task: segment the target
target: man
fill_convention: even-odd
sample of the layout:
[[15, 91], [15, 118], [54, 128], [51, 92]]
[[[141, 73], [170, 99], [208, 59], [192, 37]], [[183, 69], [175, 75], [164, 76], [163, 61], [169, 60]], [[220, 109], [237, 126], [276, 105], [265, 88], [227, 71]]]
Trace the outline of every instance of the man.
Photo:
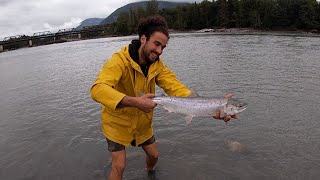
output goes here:
[[[154, 135], [152, 119], [153, 117], [153, 110], [156, 105], [150, 98], [154, 97], [155, 89], [156, 84], [164, 90], [169, 96], [180, 96], [185, 97], [194, 94], [187, 87], [178, 80], [173, 72], [166, 66], [161, 58], [159, 58], [167, 44], [169, 39], [168, 29], [165, 19], [159, 16], [154, 16], [141, 20], [138, 27], [139, 40], [133, 40], [129, 46], [123, 47], [120, 52], [116, 52], [104, 65], [91, 89], [91, 95], [94, 100], [102, 104], [102, 129], [108, 144], [108, 149], [112, 154], [112, 169], [109, 177], [111, 180], [116, 179], [122, 179], [122, 175], [125, 167], [126, 159], [126, 153], [125, 148], [130, 145], [142, 147], [146, 154], [146, 170], [153, 171], [159, 155]], [[227, 121], [231, 119], [230, 115], [220, 119], [220, 114], [216, 114], [215, 118]], [[232, 97], [229, 93], [228, 97]]]

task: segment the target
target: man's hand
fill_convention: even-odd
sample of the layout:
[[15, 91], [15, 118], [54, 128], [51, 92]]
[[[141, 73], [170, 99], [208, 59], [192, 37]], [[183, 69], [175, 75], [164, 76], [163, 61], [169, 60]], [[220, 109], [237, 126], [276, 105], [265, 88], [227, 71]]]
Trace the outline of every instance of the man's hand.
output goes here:
[[[233, 119], [238, 119], [238, 115], [237, 114], [233, 115], [232, 116], [228, 115], [225, 116], [225, 114], [221, 114], [220, 110], [219, 112], [218, 110], [213, 117], [214, 118], [218, 120], [224, 120], [226, 122], [230, 121], [233, 117]], [[232, 95], [231, 93], [227, 93], [225, 97], [225, 98], [229, 99], [233, 96]]]
[[152, 101], [151, 98], [152, 98], [156, 95], [149, 93], [147, 94], [146, 94], [140, 97], [136, 97], [136, 103], [135, 107], [136, 107], [142, 111], [146, 112], [150, 112], [155, 108], [157, 104]]
[[119, 108], [126, 107], [135, 107], [141, 110], [142, 111], [146, 112], [150, 112], [156, 107], [156, 103], [153, 102], [150, 98], [154, 97], [154, 94], [151, 94], [149, 93], [142, 96], [138, 97], [125, 96], [119, 103], [117, 107]]

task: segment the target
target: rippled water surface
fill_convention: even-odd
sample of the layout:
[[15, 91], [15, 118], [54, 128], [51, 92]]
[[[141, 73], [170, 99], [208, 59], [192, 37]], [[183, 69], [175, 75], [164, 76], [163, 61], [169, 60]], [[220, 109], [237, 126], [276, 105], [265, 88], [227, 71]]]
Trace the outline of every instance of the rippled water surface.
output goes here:
[[[166, 63], [177, 75], [180, 80], [203, 96], [223, 96], [228, 92], [232, 92], [235, 98], [241, 99], [249, 104], [248, 109], [240, 114], [240, 119], [227, 124], [208, 118], [195, 118], [188, 127], [182, 115], [168, 113], [160, 107], [155, 109], [154, 127], [160, 153], [160, 157], [154, 177], [148, 176], [144, 170], [144, 154], [141, 149], [130, 147], [127, 152], [127, 164], [123, 179], [195, 180], [218, 179], [318, 179], [320, 175], [320, 63], [320, 39], [316, 37], [309, 37], [278, 35], [241, 35], [195, 34], [173, 34], [163, 55]], [[100, 105], [92, 100], [89, 95], [89, 89], [106, 59], [123, 46], [128, 44], [133, 37], [120, 37], [81, 41], [16, 50], [0, 54], [0, 179], [7, 180], [30, 179], [30, 180], [57, 179], [103, 179], [110, 169], [110, 155], [106, 149], [107, 145], [100, 129]], [[227, 142], [235, 142], [244, 147], [242, 151], [232, 151]], [[163, 93], [159, 88], [157, 93]]]

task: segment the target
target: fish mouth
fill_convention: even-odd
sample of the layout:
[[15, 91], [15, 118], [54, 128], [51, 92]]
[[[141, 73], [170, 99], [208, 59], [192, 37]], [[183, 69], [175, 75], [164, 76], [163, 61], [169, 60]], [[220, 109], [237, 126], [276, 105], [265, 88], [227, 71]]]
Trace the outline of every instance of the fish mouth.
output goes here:
[[236, 107], [237, 111], [237, 113], [239, 113], [247, 109], [248, 105], [249, 104], [239, 101], [241, 100], [236, 99], [232, 99], [227, 103], [234, 105], [232, 106]]
[[242, 104], [238, 104], [238, 113], [239, 113], [245, 110], [246, 108], [247, 110], [248, 105], [245, 103], [240, 103]]

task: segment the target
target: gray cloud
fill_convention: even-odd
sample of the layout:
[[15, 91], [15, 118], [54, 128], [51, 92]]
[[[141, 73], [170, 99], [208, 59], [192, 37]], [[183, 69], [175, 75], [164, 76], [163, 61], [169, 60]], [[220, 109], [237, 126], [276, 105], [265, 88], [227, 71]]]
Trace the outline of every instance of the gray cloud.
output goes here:
[[[33, 0], [0, 0], [0, 41], [5, 37], [24, 34], [27, 35], [33, 35], [34, 32], [47, 31], [55, 32], [63, 28], [70, 28], [78, 26], [81, 21], [88, 18], [98, 17], [99, 18], [105, 18], [118, 8], [132, 2], [136, 2], [140, 0], [89, 0], [91, 1], [83, 0]], [[203, 0], [170, 0], [176, 2], [200, 2]]]

